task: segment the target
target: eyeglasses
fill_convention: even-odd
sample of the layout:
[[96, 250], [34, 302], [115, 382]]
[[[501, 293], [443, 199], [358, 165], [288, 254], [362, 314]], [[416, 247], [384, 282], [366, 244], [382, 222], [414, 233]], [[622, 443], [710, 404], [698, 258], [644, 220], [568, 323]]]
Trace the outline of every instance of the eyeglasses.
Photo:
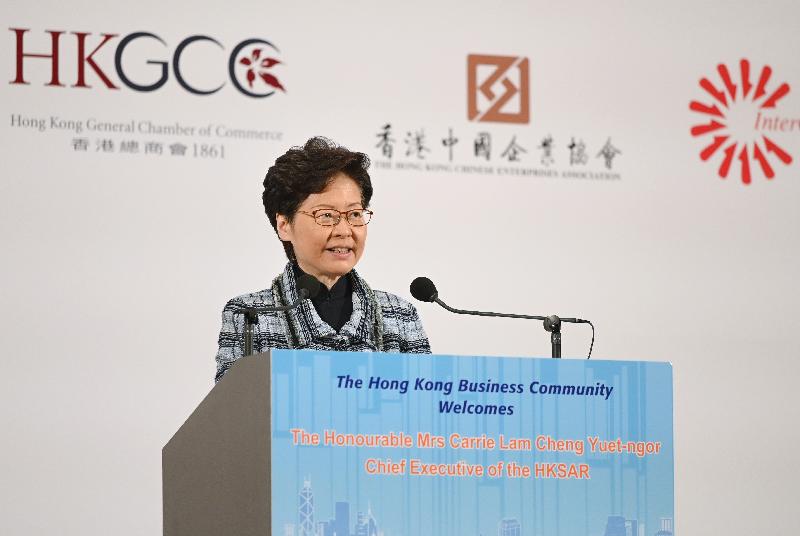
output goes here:
[[312, 212], [307, 212], [298, 210], [297, 212], [303, 214], [313, 217], [318, 225], [325, 226], [334, 226], [338, 225], [344, 215], [347, 222], [350, 226], [357, 227], [367, 225], [370, 221], [374, 211], [359, 208], [343, 212], [333, 209], [323, 209], [318, 209]]

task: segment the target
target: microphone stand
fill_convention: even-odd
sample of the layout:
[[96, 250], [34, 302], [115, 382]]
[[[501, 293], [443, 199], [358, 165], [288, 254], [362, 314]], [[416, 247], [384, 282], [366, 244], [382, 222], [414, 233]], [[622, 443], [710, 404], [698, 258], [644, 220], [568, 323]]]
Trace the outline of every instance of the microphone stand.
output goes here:
[[253, 342], [255, 326], [258, 322], [258, 314], [263, 313], [284, 312], [292, 310], [298, 307], [304, 300], [310, 296], [310, 292], [306, 289], [299, 289], [299, 297], [297, 301], [287, 306], [261, 307], [239, 307], [236, 312], [243, 313], [245, 321], [243, 357], [248, 356], [253, 354]]
[[529, 315], [463, 310], [451, 307], [436, 296], [432, 300], [448, 311], [457, 314], [494, 317], [527, 319], [543, 321], [543, 326], [545, 330], [551, 333], [551, 358], [561, 358], [561, 326], [562, 322], [577, 323], [591, 323], [585, 320], [576, 318], [563, 318], [553, 315], [547, 317], [534, 315]]
[[253, 340], [255, 324], [258, 322], [257, 317], [257, 312], [250, 309], [244, 311], [245, 324], [244, 337], [244, 349], [243, 354], [245, 357], [253, 354]]
[[561, 320], [557, 315], [552, 315], [543, 320], [544, 330], [551, 332], [551, 346], [552, 358], [561, 358]]

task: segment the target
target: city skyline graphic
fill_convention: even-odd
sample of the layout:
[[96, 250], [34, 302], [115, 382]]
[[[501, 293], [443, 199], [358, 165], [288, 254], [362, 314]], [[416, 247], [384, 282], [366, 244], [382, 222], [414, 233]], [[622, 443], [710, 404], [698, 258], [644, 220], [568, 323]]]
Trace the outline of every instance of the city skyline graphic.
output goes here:
[[[334, 508], [335, 516], [326, 520], [315, 520], [314, 493], [310, 479], [306, 478], [303, 482], [303, 486], [299, 495], [297, 524], [285, 524], [283, 532], [283, 536], [385, 536], [384, 532], [379, 529], [370, 504], [368, 503], [366, 512], [358, 511], [355, 520], [355, 524], [351, 524], [350, 513], [353, 509], [348, 501], [337, 501]], [[648, 536], [644, 524], [640, 524], [637, 519], [627, 519], [623, 516], [609, 515], [602, 536]], [[500, 519], [497, 525], [497, 536], [523, 536], [530, 533], [524, 532], [519, 521], [514, 518]], [[656, 536], [674, 536], [672, 518], [660, 518], [659, 528], [651, 535]]]

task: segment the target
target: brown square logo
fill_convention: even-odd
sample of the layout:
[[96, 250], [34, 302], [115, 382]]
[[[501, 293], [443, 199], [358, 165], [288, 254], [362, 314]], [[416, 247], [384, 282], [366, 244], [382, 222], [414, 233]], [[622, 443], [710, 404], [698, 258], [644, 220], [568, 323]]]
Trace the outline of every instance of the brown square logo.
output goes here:
[[[528, 123], [530, 118], [529, 75], [529, 58], [513, 56], [498, 56], [470, 54], [467, 59], [468, 120], [484, 122]], [[504, 90], [500, 93], [495, 93], [497, 83]]]

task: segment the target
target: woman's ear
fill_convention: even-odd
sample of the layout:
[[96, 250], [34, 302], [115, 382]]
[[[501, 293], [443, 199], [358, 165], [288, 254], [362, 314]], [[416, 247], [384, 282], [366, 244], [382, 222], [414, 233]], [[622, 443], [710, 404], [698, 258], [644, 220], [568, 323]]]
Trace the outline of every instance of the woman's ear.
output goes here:
[[287, 217], [280, 214], [276, 214], [276, 227], [279, 238], [283, 241], [291, 242], [292, 238], [292, 228], [291, 223]]

